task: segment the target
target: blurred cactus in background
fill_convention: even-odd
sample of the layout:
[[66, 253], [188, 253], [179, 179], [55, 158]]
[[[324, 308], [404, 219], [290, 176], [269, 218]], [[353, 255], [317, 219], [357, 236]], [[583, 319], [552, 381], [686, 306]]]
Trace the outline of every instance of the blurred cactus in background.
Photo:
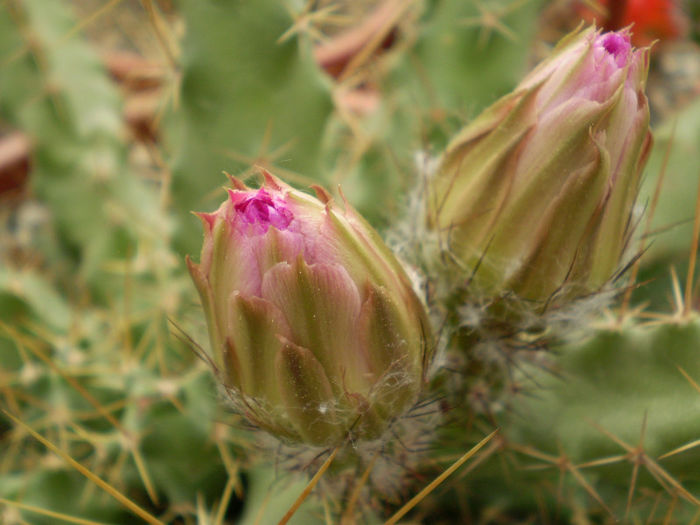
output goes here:
[[[695, 41], [699, 16], [694, 2], [539, 0], [263, 0], [252, 2], [141, 0], [7, 0], [0, 5], [0, 515], [2, 524], [107, 523], [197, 524], [352, 523], [696, 523], [700, 518], [700, 331], [695, 267], [700, 227], [697, 199], [700, 139], [700, 49]], [[270, 172], [259, 189], [248, 181], [258, 171]], [[231, 189], [222, 189], [223, 171], [234, 174]], [[595, 17], [600, 28], [571, 30]], [[190, 210], [215, 210], [200, 215], [205, 237]], [[199, 263], [183, 261], [201, 248]], [[656, 37], [662, 44], [638, 50]]]

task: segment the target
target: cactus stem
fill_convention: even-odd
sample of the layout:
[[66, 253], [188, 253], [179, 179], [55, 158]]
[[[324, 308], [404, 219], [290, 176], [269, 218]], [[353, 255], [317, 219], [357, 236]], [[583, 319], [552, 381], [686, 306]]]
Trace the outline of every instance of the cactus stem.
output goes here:
[[680, 283], [679, 278], [674, 266], [671, 266], [670, 270], [671, 276], [671, 282], [674, 312], [674, 315], [677, 317], [681, 316], [684, 309], [684, 301]]
[[68, 523], [75, 523], [81, 525], [94, 525], [100, 523], [91, 520], [87, 520], [59, 512], [53, 511], [32, 505], [10, 500], [4, 498], [0, 498], [0, 504], [35, 513], [37, 514], [64, 521]]
[[661, 460], [686, 451], [696, 447], [700, 446], [700, 439], [698, 439], [686, 444], [679, 447], [662, 455], [657, 459]]
[[691, 245], [689, 264], [686, 283], [684, 302], [683, 317], [686, 318], [691, 313], [692, 307], [693, 284], [699, 237], [700, 239], [700, 184], [698, 184], [698, 191], [697, 196], [693, 230]]
[[627, 460], [627, 455], [621, 454], [623, 455], [618, 455], [605, 457], [579, 464], [577, 468], [589, 468], [608, 465], [621, 462]]
[[[149, 21], [157, 38], [160, 46], [173, 70], [177, 69], [179, 53], [174, 35], [170, 31], [168, 24], [163, 19], [161, 14], [151, 0], [140, 0], [147, 13]], [[115, 5], [119, 0], [115, 0]]]
[[496, 9], [489, 10], [479, 1], [474, 2], [479, 12], [478, 16], [469, 17], [461, 20], [461, 25], [470, 26], [482, 26], [479, 32], [478, 41], [479, 49], [483, 49], [487, 43], [492, 33], [497, 33], [513, 42], [517, 42], [518, 38], [516, 34], [507, 26], [503, 23], [502, 18], [526, 4], [530, 0], [517, 0], [505, 6], [502, 6]]
[[[681, 485], [682, 484], [647, 455], [641, 444], [646, 426], [646, 414], [645, 416], [640, 443], [637, 447], [633, 447], [599, 425], [592, 422], [592, 426], [627, 451], [627, 459], [635, 463], [635, 469], [633, 472], [632, 483], [636, 478], [636, 471], [637, 465], [643, 465], [659, 484], [672, 496], [679, 496], [696, 506], [700, 506], [700, 501]], [[632, 484], [630, 490], [634, 489]]]
[[390, 518], [386, 521], [384, 525], [394, 525], [417, 504], [421, 501], [447, 478], [478, 452], [484, 446], [498, 433], [499, 429], [496, 429], [478, 443], [438, 476], [403, 506]]
[[236, 476], [229, 474], [228, 478], [223, 491], [215, 519], [214, 524], [219, 525], [224, 523], [224, 515], [236, 487], [239, 482]]
[[125, 507], [148, 523], [155, 525], [165, 525], [160, 520], [135, 503], [121, 492], [88, 469], [50, 441], [41, 435], [28, 425], [4, 409], [0, 409], [2, 413], [16, 424], [24, 429], [43, 445], [61, 458], [72, 467], [119, 502]]
[[[548, 463], [553, 467], [558, 468], [561, 476], [568, 471], [581, 486], [613, 519], [617, 520], [616, 516], [598, 493], [593, 487], [585, 478], [580, 470], [584, 467], [591, 466], [591, 464], [579, 465], [574, 465], [566, 455], [554, 456], [539, 451], [531, 447], [514, 444], [510, 444], [511, 448], [521, 453]], [[599, 464], [606, 464], [609, 462], [616, 462], [626, 458], [626, 455], [614, 458], [605, 458], [604, 462]], [[547, 468], [547, 465], [537, 465], [532, 468]], [[561, 482], [564, 478], [560, 478], [560, 484], [559, 491], [561, 491]], [[558, 500], [561, 500], [561, 494], [558, 494]]]
[[348, 501], [344, 512], [341, 518], [341, 525], [349, 525], [354, 523], [354, 510], [361, 493], [362, 488], [367, 485], [371, 471], [374, 467], [379, 456], [379, 449], [373, 455], [367, 467], [364, 471], [358, 482], [355, 485]]
[[678, 370], [691, 385], [692, 387], [700, 393], [700, 386], [682, 367], [678, 366]]
[[316, 485], [330, 465], [341, 447], [337, 446], [331, 453], [304, 489], [297, 499], [279, 522], [278, 525], [284, 525], [288, 523], [291, 518], [301, 505], [311, 493]]

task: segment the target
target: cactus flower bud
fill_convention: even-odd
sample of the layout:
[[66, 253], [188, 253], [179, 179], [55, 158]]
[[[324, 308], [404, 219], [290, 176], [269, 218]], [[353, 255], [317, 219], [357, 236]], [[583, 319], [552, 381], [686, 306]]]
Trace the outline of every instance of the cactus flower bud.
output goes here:
[[285, 441], [323, 446], [338, 444], [349, 435], [356, 439], [378, 438], [393, 419], [407, 410], [415, 401], [427, 373], [429, 328], [425, 312], [400, 264], [375, 232], [348, 204], [340, 209], [323, 189], [316, 188], [319, 199], [295, 190], [265, 172], [265, 183], [261, 189], [250, 189], [235, 179], [227, 200], [212, 214], [199, 214], [204, 225], [205, 237], [199, 266], [187, 259], [189, 269], [200, 295], [207, 320], [217, 376], [236, 405], [253, 423]]
[[619, 269], [633, 230], [632, 211], [638, 190], [641, 172], [650, 148], [649, 113], [644, 89], [648, 67], [649, 49], [633, 50], [628, 31], [603, 33], [591, 28], [571, 34], [560, 42], [550, 57], [534, 69], [513, 92], [490, 106], [449, 143], [431, 185], [429, 227], [439, 232], [450, 256], [462, 269], [463, 280], [486, 298], [514, 293], [527, 301], [546, 303], [553, 299], [568, 300], [602, 289]]

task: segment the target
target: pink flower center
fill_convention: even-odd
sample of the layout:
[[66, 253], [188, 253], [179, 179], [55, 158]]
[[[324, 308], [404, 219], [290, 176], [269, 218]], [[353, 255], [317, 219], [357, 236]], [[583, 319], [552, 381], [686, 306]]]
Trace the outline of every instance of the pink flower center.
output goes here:
[[234, 205], [235, 210], [245, 223], [260, 226], [263, 232], [267, 232], [270, 225], [280, 230], [286, 230], [293, 219], [293, 215], [291, 211], [285, 207], [285, 202], [273, 199], [263, 188]]
[[630, 54], [631, 46], [628, 36], [616, 32], [612, 32], [601, 36], [599, 41], [602, 46], [609, 54], [613, 56], [616, 64], [620, 68], [625, 67]]

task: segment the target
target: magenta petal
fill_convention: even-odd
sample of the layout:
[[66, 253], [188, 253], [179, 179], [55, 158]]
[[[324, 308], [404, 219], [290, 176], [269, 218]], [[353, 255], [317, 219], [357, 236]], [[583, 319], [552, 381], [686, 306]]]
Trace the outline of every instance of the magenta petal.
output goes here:
[[274, 197], [264, 189], [259, 190], [251, 193], [244, 198], [233, 204], [236, 216], [242, 223], [257, 226], [260, 232], [267, 232], [268, 228], [272, 226], [280, 230], [286, 230], [294, 217], [293, 213], [282, 199]]
[[613, 56], [618, 67], [625, 67], [630, 57], [631, 47], [629, 36], [621, 33], [613, 32], [599, 36], [599, 44], [611, 55]]

